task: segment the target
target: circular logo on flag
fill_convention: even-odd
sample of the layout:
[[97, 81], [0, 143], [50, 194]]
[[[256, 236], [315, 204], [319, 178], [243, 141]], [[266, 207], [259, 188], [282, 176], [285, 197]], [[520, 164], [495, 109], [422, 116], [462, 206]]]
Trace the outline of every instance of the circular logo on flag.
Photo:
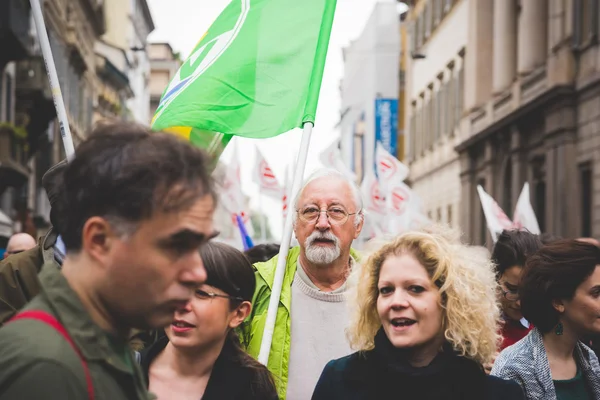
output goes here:
[[391, 194], [391, 203], [393, 212], [398, 215], [402, 215], [406, 211], [409, 195], [408, 191], [401, 187], [397, 187], [392, 190]]
[[278, 189], [278, 183], [275, 175], [272, 170], [268, 165], [265, 160], [261, 160], [259, 167], [260, 178], [261, 182], [261, 186], [265, 188]]
[[397, 170], [397, 166], [395, 160], [394, 160], [389, 157], [383, 157], [378, 163], [380, 173], [387, 179], [396, 174]]
[[371, 205], [374, 211], [379, 212], [383, 212], [385, 209], [385, 199], [382, 195], [380, 190], [380, 186], [378, 182], [374, 181], [371, 186], [370, 195], [371, 193]]
[[[193, 52], [188, 59], [184, 62], [175, 76], [167, 88], [160, 102], [155, 119], [158, 119], [165, 107], [175, 99], [221, 57], [222, 54], [230, 47], [237, 37], [244, 24], [250, 9], [250, 0], [239, 0], [231, 3], [225, 10], [223, 14], [227, 13], [229, 16], [234, 11], [238, 13], [237, 19], [227, 18], [218, 18], [198, 44]], [[211, 39], [203, 41], [210, 34]], [[216, 35], [211, 35], [214, 30]]]

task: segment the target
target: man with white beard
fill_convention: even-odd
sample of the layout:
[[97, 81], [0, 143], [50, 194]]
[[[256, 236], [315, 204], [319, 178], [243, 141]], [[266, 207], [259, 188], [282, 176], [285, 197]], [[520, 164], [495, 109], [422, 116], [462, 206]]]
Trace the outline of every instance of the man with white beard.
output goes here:
[[[286, 268], [268, 365], [274, 375], [280, 399], [297, 400], [310, 400], [322, 369], [328, 361], [350, 354], [351, 350], [345, 337], [348, 315], [345, 302], [346, 280], [350, 271], [358, 260], [358, 254], [351, 249], [351, 244], [360, 234], [363, 224], [363, 206], [359, 188], [339, 171], [323, 168], [309, 177], [295, 199], [294, 231], [300, 246], [290, 249], [287, 259]], [[254, 308], [250, 319], [248, 352], [257, 358], [259, 352], [277, 263], [276, 257], [269, 261], [255, 264], [257, 281], [257, 287], [253, 303]]]

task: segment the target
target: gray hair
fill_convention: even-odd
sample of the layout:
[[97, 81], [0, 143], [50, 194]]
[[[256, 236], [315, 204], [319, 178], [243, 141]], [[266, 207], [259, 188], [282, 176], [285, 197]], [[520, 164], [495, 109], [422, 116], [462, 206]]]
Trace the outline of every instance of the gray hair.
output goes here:
[[[298, 208], [298, 203], [301, 196], [307, 186], [315, 180], [323, 178], [334, 178], [347, 184], [351, 191], [354, 199], [354, 204], [356, 208], [355, 226], [358, 226], [364, 217], [363, 202], [362, 196], [359, 188], [354, 181], [344, 174], [337, 170], [332, 168], [321, 168], [310, 175], [304, 182], [301, 188], [296, 195], [293, 204], [295, 212]], [[296, 223], [297, 217], [296, 211], [294, 214], [294, 223]]]

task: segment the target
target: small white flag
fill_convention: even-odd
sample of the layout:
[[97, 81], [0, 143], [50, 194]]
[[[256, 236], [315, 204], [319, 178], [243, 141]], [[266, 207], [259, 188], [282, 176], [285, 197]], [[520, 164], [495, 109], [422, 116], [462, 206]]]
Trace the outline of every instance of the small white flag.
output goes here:
[[409, 171], [408, 167], [384, 149], [383, 145], [379, 142], [377, 142], [376, 149], [376, 165], [379, 182], [385, 194], [390, 193], [391, 187], [404, 180], [408, 177]]
[[350, 180], [356, 181], [356, 176], [352, 170], [346, 166], [343, 160], [339, 147], [339, 140], [335, 140], [334, 142], [321, 153], [319, 158], [322, 164], [326, 167], [335, 169], [340, 172], [347, 176]]
[[539, 234], [541, 233], [535, 213], [530, 202], [529, 184], [526, 182], [518, 199], [513, 218], [515, 227], [519, 229], [525, 229], [534, 234]]
[[514, 229], [514, 224], [493, 198], [488, 194], [485, 191], [479, 184], [477, 188], [488, 228], [491, 234], [494, 243], [497, 241], [497, 237], [503, 230], [508, 229], [506, 230]]
[[273, 198], [277, 200], [281, 200], [283, 191], [273, 171], [258, 148], [256, 150], [256, 162], [253, 174], [253, 181], [259, 185], [260, 193]]

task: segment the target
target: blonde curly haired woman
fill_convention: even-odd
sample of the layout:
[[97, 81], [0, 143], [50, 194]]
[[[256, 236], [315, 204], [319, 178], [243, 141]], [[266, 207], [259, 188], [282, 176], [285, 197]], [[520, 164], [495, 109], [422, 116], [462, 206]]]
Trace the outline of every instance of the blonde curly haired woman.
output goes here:
[[517, 383], [488, 376], [482, 367], [494, 359], [500, 339], [498, 333], [499, 311], [496, 299], [496, 284], [492, 263], [482, 252], [461, 244], [457, 236], [440, 229], [435, 232], [412, 232], [404, 234], [383, 245], [372, 254], [360, 270], [354, 272], [357, 284], [353, 301], [354, 318], [348, 331], [348, 339], [357, 353], [328, 363], [323, 372], [313, 395], [313, 400], [335, 399], [356, 400], [386, 398], [408, 399], [451, 400], [525, 399]]

